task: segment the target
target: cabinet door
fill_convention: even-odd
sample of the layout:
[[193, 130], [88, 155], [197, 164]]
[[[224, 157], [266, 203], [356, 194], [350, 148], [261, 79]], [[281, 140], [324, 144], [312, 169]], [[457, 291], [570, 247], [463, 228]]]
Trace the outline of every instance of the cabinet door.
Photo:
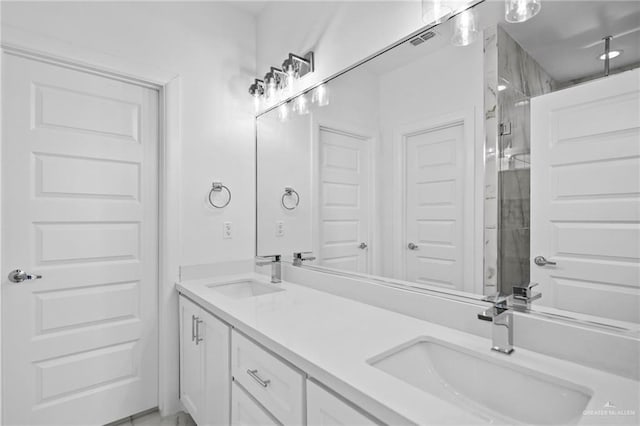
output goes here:
[[200, 308], [194, 303], [180, 295], [179, 302], [180, 324], [180, 398], [185, 408], [195, 421], [196, 423], [201, 424], [203, 416], [201, 412], [203, 390], [202, 386], [203, 382], [201, 372], [201, 355], [200, 346], [196, 344], [195, 337], [195, 332], [196, 322], [200, 313]]
[[278, 425], [278, 423], [254, 400], [236, 383], [234, 382], [232, 386], [232, 414], [231, 425], [236, 426], [249, 426]]
[[330, 426], [347, 425], [351, 426], [362, 425], [376, 425], [376, 423], [357, 410], [314, 383], [307, 380], [307, 424], [310, 426]]
[[230, 342], [230, 327], [202, 309], [199, 317], [203, 321], [199, 327], [199, 336], [202, 340], [199, 343], [203, 361], [204, 399], [203, 407], [204, 415], [202, 426], [209, 425], [228, 425], [230, 421], [230, 387], [231, 389], [229, 348]]

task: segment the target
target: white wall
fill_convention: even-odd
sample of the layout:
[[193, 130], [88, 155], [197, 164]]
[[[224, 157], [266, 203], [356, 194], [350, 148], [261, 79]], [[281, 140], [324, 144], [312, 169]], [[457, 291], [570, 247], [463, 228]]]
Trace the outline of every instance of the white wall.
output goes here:
[[[220, 2], [8, 2], [2, 1], [3, 32], [18, 28], [77, 47], [110, 55], [181, 75], [182, 188], [181, 192], [182, 238], [181, 264], [197, 264], [253, 257], [254, 209], [246, 207], [253, 205], [254, 189], [252, 105], [246, 91], [255, 71], [255, 18]], [[222, 180], [233, 192], [233, 200], [228, 208], [219, 211], [208, 206], [206, 198], [213, 179]], [[233, 239], [222, 240], [224, 221], [233, 221]], [[62, 55], [66, 52], [47, 52]]]
[[316, 61], [316, 71], [298, 81], [296, 88], [301, 89], [308, 87], [379, 51], [423, 27], [420, 1], [389, 0], [391, 1], [301, 1], [291, 2], [279, 1], [270, 3], [257, 18], [257, 74], [262, 77], [273, 66], [280, 66], [289, 53], [303, 54], [310, 50], [315, 51]]

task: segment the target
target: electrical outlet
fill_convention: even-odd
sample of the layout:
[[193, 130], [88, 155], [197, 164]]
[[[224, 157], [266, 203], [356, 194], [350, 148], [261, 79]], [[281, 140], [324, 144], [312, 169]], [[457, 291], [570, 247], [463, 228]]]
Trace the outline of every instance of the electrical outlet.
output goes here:
[[224, 222], [223, 227], [223, 238], [226, 239], [231, 239], [232, 237], [232, 222]]
[[285, 235], [284, 222], [285, 221], [276, 221], [276, 237], [282, 237]]

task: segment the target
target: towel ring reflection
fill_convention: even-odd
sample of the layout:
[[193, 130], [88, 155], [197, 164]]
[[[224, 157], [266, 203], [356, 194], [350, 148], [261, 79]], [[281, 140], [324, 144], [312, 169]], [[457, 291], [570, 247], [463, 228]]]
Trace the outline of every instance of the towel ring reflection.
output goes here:
[[[300, 200], [300, 197], [297, 191], [296, 191], [291, 187], [285, 187], [284, 192], [281, 199], [281, 203], [284, 208], [288, 210], [292, 210], [296, 209], [299, 204]], [[294, 193], [295, 195], [295, 204], [291, 206], [287, 206], [285, 202], [285, 198], [288, 197], [292, 197]]]
[[[219, 209], [224, 208], [230, 204], [231, 198], [231, 192], [229, 188], [218, 181], [214, 181], [212, 184], [212, 188], [209, 193], [208, 198], [210, 204], [214, 207]], [[228, 196], [227, 200], [224, 204], [218, 205], [214, 203], [213, 198], [214, 193], [218, 192], [222, 192], [224, 190], [227, 192]]]

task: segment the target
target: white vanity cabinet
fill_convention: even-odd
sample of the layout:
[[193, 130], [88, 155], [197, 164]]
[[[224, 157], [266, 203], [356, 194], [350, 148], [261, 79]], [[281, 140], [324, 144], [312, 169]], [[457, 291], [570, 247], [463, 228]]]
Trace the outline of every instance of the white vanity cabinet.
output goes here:
[[315, 426], [344, 425], [373, 425], [377, 424], [361, 411], [318, 384], [307, 379], [307, 374], [282, 358], [215, 317], [185, 296], [179, 295], [180, 326], [180, 397], [183, 404], [198, 426], [221, 425], [247, 426], [280, 425], [311, 425]]
[[[304, 375], [299, 371], [283, 361], [243, 335], [233, 330], [231, 339], [232, 373], [234, 381], [236, 382], [276, 419], [283, 425], [300, 425], [305, 424], [304, 409]], [[236, 407], [235, 401], [232, 406]]]
[[375, 425], [377, 424], [359, 411], [315, 383], [307, 380], [307, 422], [308, 426], [332, 426], [345, 425], [354, 426]]
[[228, 425], [230, 420], [230, 370], [229, 355], [230, 327], [182, 295], [179, 298], [180, 332], [180, 398], [185, 408], [199, 426], [212, 425]]

